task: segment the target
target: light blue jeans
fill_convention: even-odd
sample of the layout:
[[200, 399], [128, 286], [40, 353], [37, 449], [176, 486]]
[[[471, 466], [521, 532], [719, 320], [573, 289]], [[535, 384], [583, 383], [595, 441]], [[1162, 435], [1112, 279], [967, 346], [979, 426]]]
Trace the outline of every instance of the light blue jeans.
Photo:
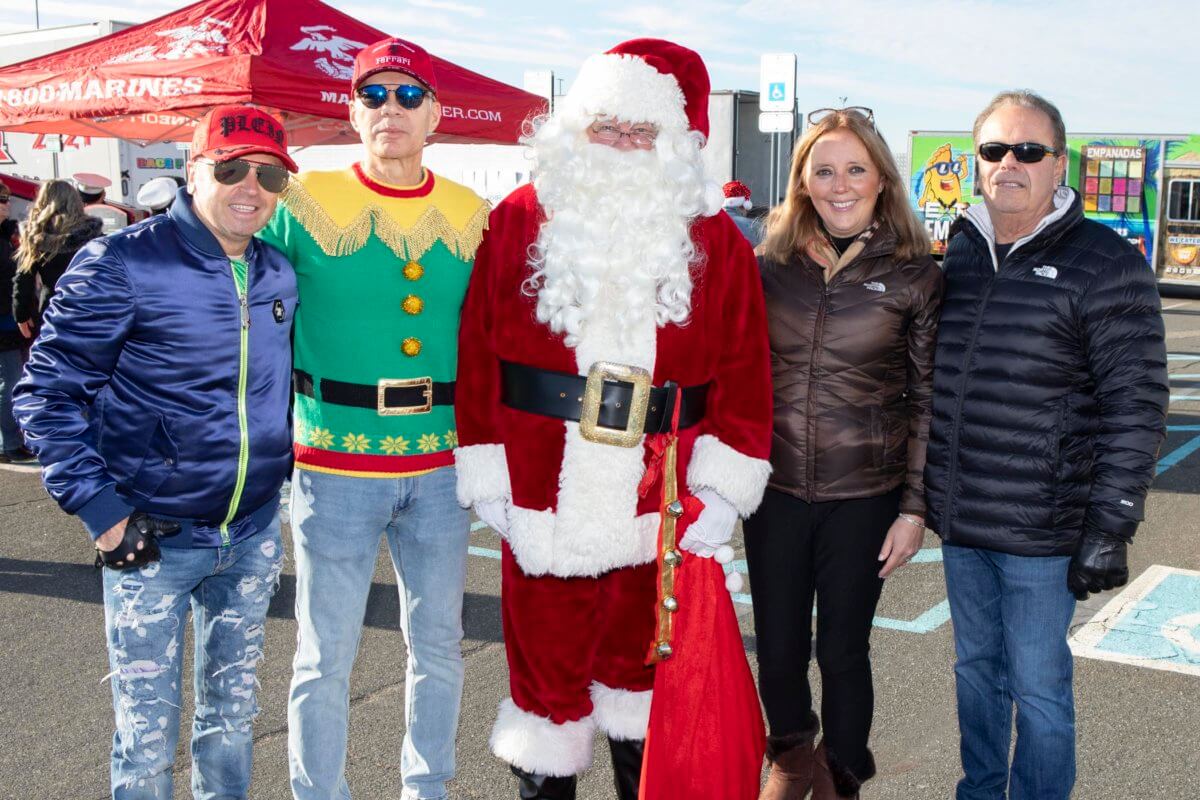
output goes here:
[[[957, 787], [956, 800], [1068, 800], [1075, 780], [1075, 724], [1071, 653], [1066, 640], [1076, 601], [1065, 585], [1070, 557], [1025, 557], [978, 549], [945, 545], [942, 550], [957, 658], [955, 669], [961, 757], [964, 774]], [[1017, 738], [1011, 768], [1009, 763], [1013, 704], [1016, 708]]]
[[351, 796], [345, 773], [350, 677], [359, 642], [381, 536], [386, 537], [398, 583], [401, 628], [408, 653], [405, 689], [405, 731], [400, 758], [404, 800], [446, 797], [445, 782], [454, 776], [456, 735], [464, 673], [461, 651], [463, 598], [469, 530], [469, 514], [457, 504], [453, 467], [410, 478], [358, 478], [297, 469], [293, 475], [291, 509], [297, 579], [296, 604], [298, 643], [288, 709], [291, 788], [296, 800], [347, 800]]
[[184, 631], [189, 603], [192, 611], [195, 641], [194, 668], [195, 711], [191, 741], [193, 797], [197, 800], [239, 800], [248, 796], [252, 761], [252, 722], [257, 713], [256, 670], [263, 653], [264, 627], [269, 603], [277, 585], [283, 557], [278, 520], [268, 528], [227, 548], [161, 548], [163, 559], [134, 570], [103, 569], [104, 603], [116, 725], [111, 756], [112, 795], [115, 800], [169, 800], [173, 795], [172, 769], [179, 734]]

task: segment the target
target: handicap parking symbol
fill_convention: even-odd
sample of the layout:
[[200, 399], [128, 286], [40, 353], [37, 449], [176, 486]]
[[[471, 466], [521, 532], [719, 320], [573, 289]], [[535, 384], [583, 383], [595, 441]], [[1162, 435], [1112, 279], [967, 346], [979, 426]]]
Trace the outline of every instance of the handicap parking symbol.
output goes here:
[[773, 82], [768, 84], [768, 98], [772, 101], [785, 101], [786, 97], [786, 86], [785, 82]]
[[1200, 572], [1155, 565], [1114, 598], [1094, 617], [1070, 638], [1071, 650], [1076, 655], [1196, 675], [1200, 675]]

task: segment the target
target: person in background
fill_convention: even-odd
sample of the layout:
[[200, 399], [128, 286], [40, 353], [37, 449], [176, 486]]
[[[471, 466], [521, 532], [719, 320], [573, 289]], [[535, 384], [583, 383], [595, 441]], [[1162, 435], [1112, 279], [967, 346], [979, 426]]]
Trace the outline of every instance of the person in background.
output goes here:
[[34, 337], [58, 282], [79, 249], [102, 234], [101, 220], [86, 215], [77, 190], [67, 181], [52, 180], [43, 183], [30, 209], [17, 254], [17, 271], [11, 293], [13, 315], [23, 336], [28, 340]]
[[[33, 458], [33, 453], [26, 448], [19, 428], [12, 413], [12, 392], [20, 376], [23, 359], [23, 350], [26, 343], [9, 308], [2, 308], [0, 312], [0, 463], [27, 462]], [[11, 297], [16, 270], [14, 255], [18, 240], [17, 221], [10, 218], [11, 192], [7, 185], [0, 181], [0, 298]]]
[[[768, 316], [775, 398], [772, 474], [761, 508], [744, 526], [757, 641], [760, 690], [770, 727], [767, 754], [772, 766], [761, 800], [802, 800], [811, 789], [816, 800], [858, 796], [859, 787], [877, 771], [868, 744], [874, 707], [869, 645], [872, 622], [885, 579], [918, 552], [924, 532], [923, 472], [929, 420], [933, 356], [943, 284], [941, 272], [929, 254], [929, 239], [908, 206], [905, 184], [867, 108], [816, 111], [794, 152], [785, 201], [771, 213], [759, 257]], [[814, 593], [817, 607], [816, 655], [822, 678], [821, 717], [814, 713], [808, 678]], [[823, 723], [824, 737], [814, 753], [814, 740]]]
[[756, 247], [762, 240], [763, 232], [762, 222], [747, 216], [753, 207], [750, 188], [741, 181], [734, 180], [724, 184], [722, 188], [725, 199], [723, 205], [724, 209], [750, 243], [752, 247]]
[[[218, 106], [199, 122], [192, 141], [188, 189], [181, 189], [171, 210], [86, 245], [60, 280], [65, 290], [54, 296], [16, 396], [17, 415], [39, 457], [45, 488], [66, 512], [77, 515], [95, 542], [102, 580], [115, 727], [109, 773], [114, 800], [161, 800], [171, 798], [182, 702], [184, 629], [190, 606], [195, 638], [195, 708], [191, 728], [191, 791], [197, 800], [247, 798], [250, 786], [258, 664], [263, 655], [264, 627], [284, 557], [277, 513], [280, 487], [290, 467], [290, 331], [297, 300], [293, 269], [279, 251], [254, 240], [294, 169], [281, 122], [249, 106]], [[241, 130], [228, 123], [240, 117], [253, 122]]]
[[152, 179], [143, 185], [138, 191], [136, 197], [136, 202], [150, 211], [151, 215], [165, 214], [175, 199], [179, 183], [173, 176], [161, 176]]
[[103, 234], [112, 233], [126, 226], [131, 221], [130, 216], [126, 211], [107, 202], [107, 189], [113, 183], [108, 177], [94, 173], [76, 173], [72, 176], [84, 207], [85, 213], [101, 221]]
[[[946, 294], [934, 373], [933, 409], [925, 479], [931, 529], [940, 535], [957, 659], [955, 671], [963, 776], [957, 786], [957, 800], [1068, 800], [1076, 774], [1073, 663], [1067, 636], [1077, 601], [1127, 582], [1127, 547], [1138, 528], [1164, 436], [1169, 393], [1163, 319], [1155, 275], [1143, 256], [1114, 230], [1085, 217], [1079, 193], [1061, 184], [1068, 161], [1064, 121], [1055, 105], [1031, 91], [1011, 91], [999, 94], [977, 117], [973, 129], [982, 202], [971, 206], [952, 226], [945, 258]], [[1014, 704], [1017, 736], [1011, 759]]]

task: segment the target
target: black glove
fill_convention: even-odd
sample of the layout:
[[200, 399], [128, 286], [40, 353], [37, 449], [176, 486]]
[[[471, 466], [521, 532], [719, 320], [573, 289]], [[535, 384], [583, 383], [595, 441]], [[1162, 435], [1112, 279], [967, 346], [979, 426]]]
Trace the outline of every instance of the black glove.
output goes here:
[[175, 521], [153, 518], [144, 512], [138, 511], [130, 515], [120, 544], [108, 552], [97, 550], [95, 566], [99, 568], [103, 566], [121, 570], [139, 568], [144, 565], [161, 559], [161, 555], [157, 541], [157, 537], [174, 535], [180, 531], [180, 524]]
[[1091, 534], [1084, 537], [1070, 564], [1067, 579], [1068, 588], [1079, 601], [1086, 600], [1090, 593], [1097, 593], [1124, 585], [1128, 579], [1127, 554], [1127, 543], [1119, 538], [1102, 534]]

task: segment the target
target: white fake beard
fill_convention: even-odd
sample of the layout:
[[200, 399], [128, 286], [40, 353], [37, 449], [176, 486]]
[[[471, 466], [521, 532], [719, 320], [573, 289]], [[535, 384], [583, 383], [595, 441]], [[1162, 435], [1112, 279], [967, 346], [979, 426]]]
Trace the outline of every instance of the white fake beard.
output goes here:
[[548, 216], [530, 253], [533, 273], [526, 286], [538, 290], [537, 317], [557, 333], [564, 333], [567, 346], [578, 346], [585, 326], [602, 303], [620, 311], [603, 315], [623, 331], [639, 330], [649, 321], [658, 326], [685, 322], [691, 310], [692, 280], [688, 270], [696, 255], [690, 236], [690, 223], [699, 213], [706, 192], [702, 169], [681, 159], [664, 159], [657, 151], [619, 150], [609, 146], [584, 142], [573, 147], [538, 150], [539, 171], [534, 184]]

